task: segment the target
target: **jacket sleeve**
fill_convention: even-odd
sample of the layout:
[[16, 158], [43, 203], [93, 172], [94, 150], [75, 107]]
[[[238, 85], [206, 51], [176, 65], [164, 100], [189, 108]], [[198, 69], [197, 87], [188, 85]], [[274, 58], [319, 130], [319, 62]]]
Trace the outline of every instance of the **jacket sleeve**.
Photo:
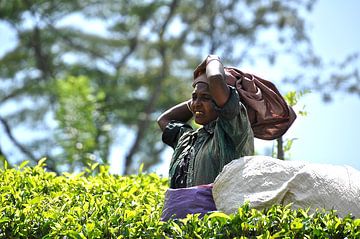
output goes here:
[[183, 133], [190, 129], [191, 131], [192, 127], [191, 126], [185, 123], [173, 120], [167, 124], [167, 125], [162, 135], [162, 141], [166, 144], [170, 146], [174, 149], [178, 142], [178, 140]]
[[252, 155], [254, 150], [253, 142], [254, 138], [252, 129], [249, 120], [247, 113], [246, 107], [239, 101], [239, 97], [237, 92], [235, 88], [231, 88], [231, 92], [230, 97], [227, 103], [221, 108], [217, 108], [219, 116], [216, 126], [215, 131], [216, 137], [220, 137], [216, 141], [224, 141], [232, 144], [236, 149], [236, 155], [233, 157], [238, 157], [248, 155]]

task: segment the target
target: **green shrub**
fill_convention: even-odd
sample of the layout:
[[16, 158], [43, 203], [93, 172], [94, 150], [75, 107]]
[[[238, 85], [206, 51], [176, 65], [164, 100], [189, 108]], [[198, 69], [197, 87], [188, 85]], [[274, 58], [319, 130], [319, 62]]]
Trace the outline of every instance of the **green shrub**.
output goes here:
[[86, 173], [57, 175], [46, 171], [41, 162], [38, 166], [31, 168], [23, 165], [16, 169], [0, 170], [0, 193], [1, 197], [0, 218], [0, 238], [346, 238], [360, 238], [360, 219], [354, 219], [350, 215], [344, 218], [337, 217], [334, 211], [326, 212], [321, 210], [311, 215], [304, 209], [291, 210], [289, 206], [281, 206], [275, 205], [269, 209], [261, 211], [253, 209], [247, 204], [243, 205], [236, 214], [226, 215], [220, 212], [214, 212], [199, 220], [198, 215], [190, 215], [185, 219], [163, 222], [159, 220], [167, 187], [167, 178], [161, 178], [155, 174], [143, 174], [128, 176], [118, 176], [109, 174], [105, 167], [100, 166], [98, 175], [93, 176]]

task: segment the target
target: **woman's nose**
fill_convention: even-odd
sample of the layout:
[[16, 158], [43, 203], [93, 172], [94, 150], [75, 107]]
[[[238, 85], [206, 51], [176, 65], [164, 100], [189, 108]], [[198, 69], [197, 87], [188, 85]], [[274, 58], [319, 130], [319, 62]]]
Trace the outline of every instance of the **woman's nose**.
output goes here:
[[201, 103], [202, 102], [198, 99], [194, 99], [196, 100], [193, 100], [193, 105], [195, 106], [199, 106]]

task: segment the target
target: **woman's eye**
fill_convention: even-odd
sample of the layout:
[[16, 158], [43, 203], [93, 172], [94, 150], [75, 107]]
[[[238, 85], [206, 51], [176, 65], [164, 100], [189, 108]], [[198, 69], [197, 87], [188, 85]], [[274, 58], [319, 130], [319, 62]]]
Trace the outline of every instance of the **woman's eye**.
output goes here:
[[203, 101], [211, 101], [212, 99], [212, 97], [210, 96], [199, 96], [193, 95], [192, 97], [192, 101], [198, 100]]
[[203, 100], [207, 101], [211, 100], [211, 97], [207, 96], [206, 96], [202, 98], [204, 99]]

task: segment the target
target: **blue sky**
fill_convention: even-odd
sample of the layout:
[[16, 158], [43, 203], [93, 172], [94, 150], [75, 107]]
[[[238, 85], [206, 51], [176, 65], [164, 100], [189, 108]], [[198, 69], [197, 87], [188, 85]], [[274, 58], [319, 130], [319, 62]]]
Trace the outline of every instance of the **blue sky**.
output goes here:
[[[323, 103], [320, 96], [314, 92], [303, 97], [298, 104], [300, 107], [305, 105], [308, 116], [304, 117], [299, 116], [289, 131], [285, 134], [285, 138], [296, 138], [291, 151], [291, 160], [300, 160], [317, 163], [325, 163], [341, 165], [350, 165], [360, 170], [360, 151], [359, 147], [360, 125], [360, 97], [336, 93], [335, 99], [332, 103], [328, 104]], [[335, 0], [331, 1], [319, 0], [315, 5], [313, 12], [307, 19], [310, 26], [310, 36], [314, 46], [315, 52], [327, 60], [334, 60], [343, 58], [352, 52], [356, 51], [360, 51], [360, 33], [355, 25], [358, 17], [358, 11], [360, 8], [360, 1], [352, 0]], [[13, 36], [6, 34], [6, 28], [0, 24], [0, 54], [3, 53], [4, 48], [11, 46], [13, 42]], [[272, 147], [273, 142], [265, 142], [257, 140], [256, 143], [257, 150], [261, 150], [265, 147]], [[169, 160], [165, 160], [163, 164], [155, 171], [166, 176]], [[126, 146], [122, 145], [122, 147], [117, 146], [112, 153], [118, 159], [120, 154], [124, 154]], [[277, 69], [261, 69], [262, 72], [269, 73], [273, 75], [279, 74], [281, 66]], [[113, 164], [111, 171], [115, 173], [121, 172], [121, 165]], [[170, 157], [171, 151], [167, 151], [166, 158]]]
[[[359, 141], [360, 133], [360, 97], [341, 94], [336, 94], [335, 101], [329, 104], [324, 104], [319, 96], [314, 93], [305, 97], [300, 103], [306, 105], [306, 109], [308, 116], [298, 118], [286, 136], [290, 138], [298, 138], [294, 143], [291, 153], [292, 160], [301, 160], [319, 163], [327, 163], [339, 165], [347, 164], [360, 170], [360, 145]], [[316, 4], [313, 12], [308, 20], [312, 26], [310, 33], [316, 52], [328, 60], [334, 60], [343, 58], [352, 52], [356, 51], [360, 52], [360, 34], [356, 25], [358, 17], [358, 11], [360, 8], [360, 1], [352, 0], [347, 0], [343, 1], [337, 0], [332, 1], [320, 0]], [[356, 68], [360, 68], [359, 64]]]
[[[285, 139], [295, 139], [289, 155], [290, 160], [299, 160], [311, 163], [315, 163], [339, 165], [348, 165], [360, 170], [360, 97], [358, 96], [335, 93], [333, 102], [329, 103], [324, 103], [320, 95], [314, 91], [302, 97], [295, 108], [296, 111], [301, 110], [304, 105], [308, 116], [299, 116], [292, 126], [284, 136]], [[353, 0], [335, 1], [318, 0], [315, 5], [313, 11], [307, 19], [310, 29], [309, 34], [314, 47], [315, 53], [323, 57], [326, 62], [333, 60], [337, 61], [344, 58], [349, 54], [357, 51], [360, 52], [360, 34], [355, 25], [358, 17], [358, 9], [360, 9], [360, 1]], [[280, 72], [288, 69], [288, 65], [265, 66], [260, 64], [257, 66], [249, 66], [248, 71], [254, 73], [267, 79], [267, 76], [283, 77], [282, 72]], [[274, 141], [255, 140], [255, 148], [258, 153], [269, 154], [268, 150], [274, 146]], [[156, 170], [159, 174], [167, 175], [169, 160], [168, 160]], [[171, 149], [165, 154], [168, 159], [171, 155]]]

